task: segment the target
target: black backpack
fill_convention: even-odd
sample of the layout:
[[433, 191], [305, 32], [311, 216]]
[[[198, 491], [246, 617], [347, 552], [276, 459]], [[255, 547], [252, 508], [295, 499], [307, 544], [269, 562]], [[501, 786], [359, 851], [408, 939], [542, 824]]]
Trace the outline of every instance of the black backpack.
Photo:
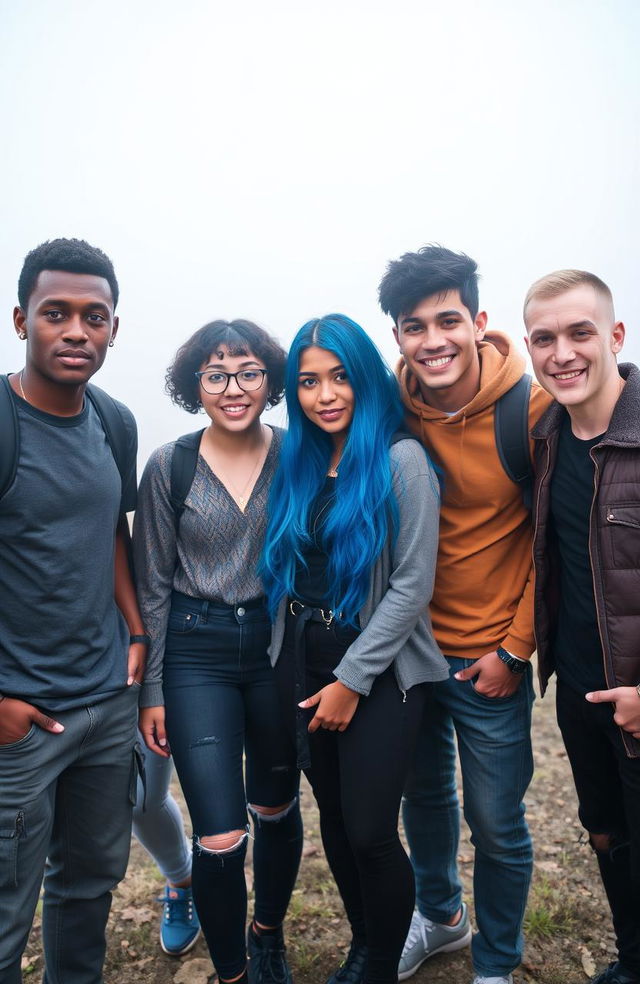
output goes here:
[[192, 485], [196, 469], [200, 443], [204, 429], [180, 437], [175, 443], [171, 464], [170, 485], [170, 502], [174, 512], [176, 529], [179, 525], [181, 515], [184, 510], [186, 498]]
[[520, 486], [525, 507], [531, 511], [533, 494], [533, 475], [529, 439], [529, 403], [532, 379], [530, 375], [524, 374], [515, 385], [499, 398], [495, 404], [494, 425], [496, 447], [503, 468], [509, 478]]
[[[98, 415], [119, 472], [124, 490], [135, 473], [137, 446], [135, 423], [131, 414], [127, 409], [94, 384], [88, 384], [85, 393]], [[20, 437], [17, 410], [7, 375], [0, 375], [0, 499], [5, 494], [14, 482], [18, 464], [20, 448]]]

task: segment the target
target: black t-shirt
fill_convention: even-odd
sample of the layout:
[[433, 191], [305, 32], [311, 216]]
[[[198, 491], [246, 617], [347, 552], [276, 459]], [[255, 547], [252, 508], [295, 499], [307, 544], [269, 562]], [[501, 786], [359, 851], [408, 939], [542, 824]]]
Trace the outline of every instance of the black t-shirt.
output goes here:
[[309, 522], [309, 533], [312, 540], [303, 553], [307, 567], [298, 564], [295, 579], [295, 596], [298, 600], [311, 607], [327, 608], [331, 606], [328, 600], [330, 594], [328, 572], [329, 558], [323, 547], [322, 532], [334, 500], [336, 479], [332, 477], [327, 476], [324, 486], [311, 507]]
[[606, 688], [601, 641], [598, 628], [589, 549], [589, 525], [594, 489], [594, 463], [590, 455], [591, 449], [600, 442], [602, 435], [591, 440], [580, 440], [572, 433], [570, 417], [566, 413], [561, 426], [556, 464], [551, 483], [551, 517], [550, 536], [555, 539], [560, 563], [560, 606], [554, 642], [554, 656], [558, 678], [580, 693]]
[[13, 394], [19, 418], [20, 452], [15, 482], [0, 500], [0, 693], [22, 698], [51, 713], [106, 698], [126, 686], [128, 630], [114, 600], [114, 557], [115, 535], [119, 514], [135, 507], [135, 487], [123, 489], [115, 461], [96, 411], [87, 399], [80, 414], [67, 418], [44, 413]]

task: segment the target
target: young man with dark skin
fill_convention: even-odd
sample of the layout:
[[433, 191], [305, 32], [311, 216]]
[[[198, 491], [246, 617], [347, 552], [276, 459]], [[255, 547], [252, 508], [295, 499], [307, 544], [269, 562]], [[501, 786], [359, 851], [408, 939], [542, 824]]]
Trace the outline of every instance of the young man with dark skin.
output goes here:
[[536, 470], [534, 556], [536, 575], [535, 629], [542, 694], [553, 671], [557, 676], [557, 715], [578, 793], [580, 819], [595, 853], [612, 914], [619, 959], [593, 979], [593, 984], [640, 984], [640, 568], [640, 372], [634, 364], [616, 364], [626, 333], [622, 322], [616, 321], [610, 289], [597, 277], [581, 270], [559, 270], [532, 284], [523, 306], [528, 347], [537, 379], [555, 400], [533, 430]]
[[0, 499], [0, 905], [0, 983], [21, 982], [21, 962], [46, 865], [42, 926], [46, 984], [97, 984], [102, 981], [106, 925], [113, 888], [126, 872], [136, 778], [135, 752], [138, 692], [147, 646], [129, 569], [126, 513], [135, 507], [136, 426], [128, 409], [113, 401], [127, 435], [126, 470], [120, 473], [96, 408], [85, 392], [88, 381], [101, 366], [117, 334], [118, 285], [109, 257], [84, 241], [59, 239], [40, 245], [27, 256], [20, 277], [13, 325], [26, 346], [24, 369], [8, 377], [16, 433], [17, 469], [13, 480]]
[[[457, 738], [463, 780], [465, 813], [475, 848], [474, 889], [478, 931], [471, 942], [476, 984], [512, 984], [512, 970], [521, 962], [522, 926], [532, 867], [532, 851], [522, 800], [532, 774], [530, 720], [533, 695], [529, 658], [533, 650], [530, 515], [519, 486], [506, 475], [496, 446], [495, 409], [497, 401], [517, 383], [524, 373], [524, 359], [504, 334], [487, 331], [487, 314], [479, 309], [476, 264], [468, 257], [438, 246], [427, 246], [390, 264], [380, 286], [380, 306], [394, 319], [394, 334], [403, 358], [398, 371], [408, 427], [418, 436], [443, 472], [440, 538], [435, 587], [430, 610], [435, 638], [451, 667], [450, 679], [433, 685], [424, 716], [412, 773], [404, 793], [403, 818], [416, 878], [417, 904], [399, 968], [400, 980], [410, 977], [428, 957], [469, 945], [472, 934], [457, 872], [459, 817], [455, 772]], [[536, 385], [523, 409], [523, 423], [534, 424], [549, 400]]]

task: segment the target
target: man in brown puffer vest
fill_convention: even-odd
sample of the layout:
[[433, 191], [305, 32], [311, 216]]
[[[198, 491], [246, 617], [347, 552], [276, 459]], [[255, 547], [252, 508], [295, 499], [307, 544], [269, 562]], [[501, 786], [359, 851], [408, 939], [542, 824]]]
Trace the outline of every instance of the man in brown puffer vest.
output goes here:
[[610, 289], [598, 278], [584, 271], [562, 270], [534, 282], [527, 295], [524, 310], [528, 346], [537, 380], [556, 400], [534, 427], [536, 479], [534, 498], [535, 628], [542, 693], [554, 669], [557, 675], [557, 714], [579, 798], [579, 814], [597, 857], [616, 932], [618, 960], [594, 978], [593, 984], [640, 984], [640, 369], [630, 364], [617, 365], [616, 357], [624, 342], [625, 326], [615, 319]]

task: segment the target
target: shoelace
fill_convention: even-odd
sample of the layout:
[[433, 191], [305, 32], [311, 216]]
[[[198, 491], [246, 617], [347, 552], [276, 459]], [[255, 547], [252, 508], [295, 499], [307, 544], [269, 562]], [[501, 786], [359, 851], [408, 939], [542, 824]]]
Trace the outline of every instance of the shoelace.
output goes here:
[[473, 984], [509, 984], [509, 978], [504, 976], [500, 977], [487, 977], [475, 976]]
[[156, 901], [164, 905], [164, 917], [166, 922], [171, 922], [175, 919], [179, 919], [191, 921], [192, 917], [192, 897], [185, 899], [181, 899], [172, 897], [167, 890], [163, 895], [157, 897]]
[[[287, 969], [284, 946], [277, 938], [264, 935], [259, 937], [260, 941], [258, 952], [252, 955], [251, 959], [254, 966], [255, 981], [261, 982], [265, 979], [270, 982], [274, 981], [280, 984], [286, 984], [287, 978]], [[259, 964], [256, 968], [255, 963]]]
[[434, 924], [431, 920], [418, 914], [414, 914], [411, 922], [410, 927], [403, 950], [403, 955], [421, 938], [426, 942], [426, 935], [433, 930]]

